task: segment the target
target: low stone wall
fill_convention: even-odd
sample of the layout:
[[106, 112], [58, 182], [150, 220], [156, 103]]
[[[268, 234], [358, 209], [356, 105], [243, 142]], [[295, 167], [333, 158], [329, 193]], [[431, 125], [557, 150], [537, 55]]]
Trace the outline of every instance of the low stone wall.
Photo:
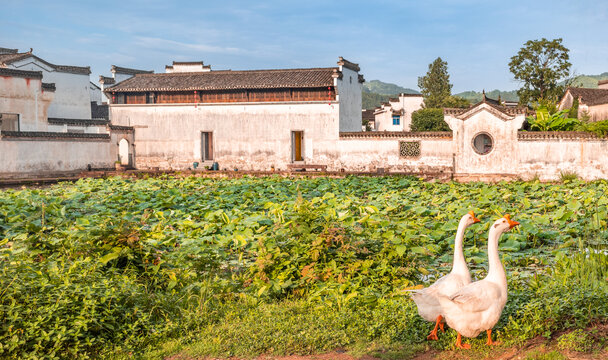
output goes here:
[[110, 135], [106, 134], [49, 133], [45, 132], [1, 132], [0, 137], [0, 178], [7, 178], [22, 177], [29, 174], [40, 174], [62, 172], [79, 171], [86, 170], [89, 164], [92, 168], [112, 168], [114, 159], [113, 152], [115, 151], [110, 142]]
[[336, 170], [343, 169], [347, 171], [362, 172], [378, 171], [408, 173], [432, 174], [453, 173], [453, 144], [451, 132], [359, 132], [357, 133], [341, 133], [337, 145], [339, 157], [329, 164], [328, 168]]
[[518, 132], [518, 153], [519, 161], [518, 174], [523, 179], [530, 179], [536, 177], [544, 181], [560, 179], [560, 173], [575, 173], [582, 179], [587, 180], [604, 179], [608, 178], [608, 139], [599, 137], [593, 134], [581, 132]]

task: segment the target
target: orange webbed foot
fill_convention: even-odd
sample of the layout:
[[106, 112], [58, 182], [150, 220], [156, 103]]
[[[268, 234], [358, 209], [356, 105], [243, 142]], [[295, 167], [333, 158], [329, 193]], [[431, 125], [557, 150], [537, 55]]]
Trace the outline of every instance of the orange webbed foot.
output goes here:
[[437, 333], [436, 329], [432, 331], [431, 332], [427, 337], [427, 340], [432, 341], [437, 341], [438, 339]]
[[442, 321], [439, 325], [441, 331], [444, 332], [445, 332], [444, 328], [444, 324]]
[[458, 333], [457, 340], [455, 346], [458, 348], [467, 350], [471, 348], [471, 345], [469, 344], [463, 344], [462, 342], [462, 338], [460, 333]]
[[487, 330], [487, 340], [486, 345], [491, 346], [499, 345], [502, 343], [499, 341], [492, 341], [491, 334], [492, 330], [490, 329], [491, 330]]

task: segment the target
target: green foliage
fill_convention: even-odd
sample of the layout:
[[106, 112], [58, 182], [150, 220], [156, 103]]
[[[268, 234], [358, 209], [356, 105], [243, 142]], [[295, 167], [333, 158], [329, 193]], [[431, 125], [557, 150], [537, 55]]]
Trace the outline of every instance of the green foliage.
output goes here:
[[578, 98], [575, 98], [573, 101], [572, 107], [570, 109], [567, 116], [570, 118], [573, 118], [578, 119], [578, 116], [579, 102]]
[[509, 68], [515, 79], [521, 82], [523, 86], [517, 92], [521, 104], [527, 104], [541, 98], [545, 98], [558, 99], [563, 93], [564, 87], [558, 84], [558, 81], [569, 76], [571, 64], [569, 61], [569, 51], [566, 47], [562, 45], [562, 38], [550, 40], [543, 38], [540, 40], [528, 40], [516, 55], [512, 57], [509, 64]]
[[582, 120], [576, 129], [576, 130], [590, 132], [598, 135], [599, 136], [604, 137], [608, 136], [608, 120], [598, 121], [594, 122]]
[[380, 106], [383, 102], [387, 102], [390, 98], [396, 95], [386, 95], [378, 94], [374, 93], [362, 92], [362, 109], [374, 109]]
[[440, 108], [445, 106], [444, 103], [451, 94], [451, 90], [452, 86], [449, 82], [449, 74], [447, 70], [447, 63], [439, 57], [430, 64], [426, 75], [418, 78], [418, 85], [424, 97], [424, 106], [427, 108]]
[[450, 131], [448, 124], [444, 120], [443, 110], [436, 108], [425, 108], [416, 111], [412, 113], [411, 131]]
[[575, 172], [561, 171], [560, 174], [560, 180], [562, 183], [571, 182], [579, 179], [578, 174]]
[[466, 99], [462, 98], [458, 96], [451, 95], [444, 100], [443, 106], [449, 108], [467, 108], [472, 104]]
[[571, 350], [579, 352], [585, 352], [591, 350], [593, 344], [589, 336], [581, 329], [577, 329], [573, 331], [565, 334], [564, 334], [558, 338], [558, 347], [563, 350]]
[[[277, 177], [229, 179], [176, 178], [166, 177], [135, 180], [115, 178], [82, 180], [41, 189], [5, 190], [0, 195], [0, 358], [83, 358], [126, 357], [182, 350], [206, 356], [312, 353], [338, 347], [355, 348], [420, 349], [431, 326], [418, 317], [414, 303], [401, 290], [416, 284], [427, 284], [450, 269], [454, 234], [461, 214], [473, 209], [484, 223], [466, 234], [465, 253], [475, 279], [484, 275], [487, 256], [483, 240], [493, 219], [507, 211], [522, 223], [518, 231], [504, 235], [499, 248], [509, 276], [509, 301], [496, 331], [507, 339], [523, 339], [548, 334], [563, 327], [579, 328], [608, 317], [607, 261], [603, 251], [608, 243], [606, 181], [583, 183], [575, 180], [564, 184], [520, 183], [481, 184], [427, 183], [411, 177], [363, 177], [295, 179]], [[449, 332], [434, 346], [440, 349], [450, 348], [456, 334]]]
[[577, 129], [581, 122], [575, 118], [568, 118], [565, 116], [569, 113], [570, 109], [565, 109], [551, 114], [547, 108], [543, 106], [536, 109], [536, 116], [527, 118], [528, 123], [531, 131], [572, 131]]

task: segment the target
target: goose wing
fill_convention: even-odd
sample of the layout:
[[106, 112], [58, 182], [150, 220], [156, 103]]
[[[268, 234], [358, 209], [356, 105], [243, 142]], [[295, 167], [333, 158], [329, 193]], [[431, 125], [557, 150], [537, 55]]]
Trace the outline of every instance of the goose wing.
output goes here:
[[466, 286], [450, 296], [449, 299], [463, 311], [472, 312], [483, 312], [493, 307], [500, 298], [500, 291], [499, 286], [491, 282], [483, 281], [479, 281]]

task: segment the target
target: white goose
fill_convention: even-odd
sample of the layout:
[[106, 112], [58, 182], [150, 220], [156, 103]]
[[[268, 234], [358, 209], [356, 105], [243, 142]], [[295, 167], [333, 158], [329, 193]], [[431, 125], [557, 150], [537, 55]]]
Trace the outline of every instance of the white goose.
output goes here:
[[413, 301], [417, 304], [419, 315], [426, 320], [431, 322], [435, 322], [435, 326], [427, 338], [429, 340], [438, 340], [437, 334], [438, 326], [444, 331], [443, 320], [440, 303], [437, 299], [438, 295], [450, 296], [464, 286], [471, 283], [471, 277], [463, 253], [463, 243], [465, 230], [471, 225], [480, 221], [475, 216], [474, 212], [471, 211], [465, 215], [460, 220], [455, 239], [453, 266], [451, 272], [437, 280], [434, 284], [424, 289], [411, 291]]
[[443, 309], [442, 315], [445, 317], [447, 324], [458, 332], [456, 347], [466, 349], [470, 348], [470, 344], [462, 344], [461, 336], [470, 337], [475, 337], [480, 333], [485, 330], [488, 336], [487, 345], [494, 345], [499, 344], [491, 340], [491, 333], [492, 329], [499, 319], [507, 300], [507, 281], [505, 271], [499, 258], [498, 249], [498, 240], [502, 234], [520, 223], [511, 220], [508, 214], [494, 223], [490, 229], [488, 239], [488, 250], [489, 268], [487, 276], [482, 280], [469, 284], [450, 296], [439, 296], [438, 299]]

